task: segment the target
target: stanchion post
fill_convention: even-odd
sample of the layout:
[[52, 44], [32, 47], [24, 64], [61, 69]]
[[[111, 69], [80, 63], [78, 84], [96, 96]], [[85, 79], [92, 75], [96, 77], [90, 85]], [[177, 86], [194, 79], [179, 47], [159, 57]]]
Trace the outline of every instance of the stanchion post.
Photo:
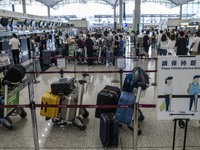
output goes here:
[[[152, 86], [157, 86], [157, 71], [155, 73], [154, 79], [154, 83], [152, 83]], [[155, 62], [155, 70], [157, 70], [157, 64], [158, 59], [156, 57]]]
[[175, 144], [176, 136], [176, 131], [177, 119], [174, 119], [174, 128], [173, 139], [172, 150], [176, 149], [175, 148]]
[[188, 123], [189, 119], [186, 119], [185, 131], [184, 136], [183, 149], [184, 150], [186, 149], [186, 143], [187, 135], [187, 131]]
[[74, 77], [76, 81], [76, 69], [77, 61], [75, 57], [74, 62]]
[[64, 72], [62, 68], [60, 71], [60, 75], [62, 79], [64, 76]]
[[121, 69], [119, 70], [120, 76], [120, 89], [122, 89], [122, 84], [123, 74], [123, 70]]
[[37, 81], [36, 76], [37, 76], [36, 71], [37, 71], [36, 68], [35, 53], [35, 50], [33, 50], [33, 73], [34, 71], [33, 78], [33, 84], [36, 84], [40, 82], [41, 81]]
[[134, 146], [133, 144], [133, 150], [137, 150], [137, 146], [138, 134], [138, 120], [139, 106], [138, 102], [137, 101], [134, 105], [134, 137], [133, 142]]
[[110, 82], [115, 83], [119, 83], [119, 80], [117, 80], [117, 57], [115, 55], [115, 74], [114, 77], [115, 75], [114, 79]]

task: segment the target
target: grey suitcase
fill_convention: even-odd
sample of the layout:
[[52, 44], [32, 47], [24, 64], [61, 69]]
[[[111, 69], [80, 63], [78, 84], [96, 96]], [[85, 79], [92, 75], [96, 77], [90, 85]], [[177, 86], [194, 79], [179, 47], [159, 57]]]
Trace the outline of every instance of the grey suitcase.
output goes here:
[[[70, 121], [74, 120], [76, 115], [76, 108], [62, 108], [60, 112], [60, 117], [65, 120]], [[77, 93], [73, 93], [68, 95], [64, 95], [63, 98], [62, 102], [60, 103], [67, 105], [76, 105], [78, 100], [78, 93], [76, 92]]]

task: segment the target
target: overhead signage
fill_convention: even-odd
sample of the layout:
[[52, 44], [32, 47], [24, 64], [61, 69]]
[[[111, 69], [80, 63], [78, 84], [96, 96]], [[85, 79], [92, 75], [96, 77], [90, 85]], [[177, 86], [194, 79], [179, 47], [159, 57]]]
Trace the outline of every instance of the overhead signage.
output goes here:
[[157, 94], [158, 99], [157, 104], [157, 120], [163, 120], [182, 119], [180, 118], [189, 119], [200, 119], [200, 100], [199, 102], [200, 96], [200, 56], [193, 57], [163, 56], [158, 57], [158, 61], [157, 72], [158, 70], [157, 79], [158, 87]]

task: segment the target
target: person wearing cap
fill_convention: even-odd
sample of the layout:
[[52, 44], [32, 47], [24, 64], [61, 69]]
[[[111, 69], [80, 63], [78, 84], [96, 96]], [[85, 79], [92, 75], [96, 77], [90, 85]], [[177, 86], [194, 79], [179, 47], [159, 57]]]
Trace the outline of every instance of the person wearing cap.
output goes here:
[[195, 75], [193, 78], [193, 82], [189, 84], [189, 86], [187, 90], [187, 92], [190, 96], [190, 100], [189, 111], [193, 110], [192, 109], [193, 104], [194, 102], [195, 110], [193, 111], [197, 111], [197, 105], [198, 95], [200, 92], [200, 88], [199, 81], [200, 75]]
[[12, 35], [12, 37], [9, 42], [9, 44], [11, 48], [13, 58], [14, 62], [14, 64], [19, 64], [20, 63], [19, 59], [20, 51], [20, 42], [17, 38], [17, 36], [14, 32]]
[[172, 86], [172, 81], [173, 77], [167, 77], [165, 80], [164, 94], [165, 94], [166, 109], [166, 111], [171, 111], [170, 102], [172, 98], [173, 89]]

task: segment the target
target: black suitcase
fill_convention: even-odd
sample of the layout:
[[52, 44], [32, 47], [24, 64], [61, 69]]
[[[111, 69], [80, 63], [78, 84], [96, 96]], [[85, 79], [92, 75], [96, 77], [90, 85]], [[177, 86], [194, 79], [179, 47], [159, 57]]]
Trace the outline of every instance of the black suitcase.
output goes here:
[[71, 93], [75, 87], [75, 79], [73, 78], [61, 78], [57, 80], [51, 84], [51, 90], [52, 94], [56, 95], [57, 94], [63, 94], [67, 95]]
[[[103, 90], [102, 90], [98, 93], [97, 100], [97, 105], [117, 105], [118, 103], [118, 102], [120, 95], [120, 89], [118, 87], [106, 85]], [[116, 112], [116, 108], [97, 108], [95, 112], [95, 116], [96, 118], [100, 118], [100, 114], [103, 113], [107, 113], [111, 112], [114, 113]]]
[[100, 139], [102, 143], [104, 148], [106, 148], [112, 146], [116, 146], [117, 148], [118, 144], [118, 137], [119, 129], [119, 125], [118, 121], [117, 121], [114, 119], [112, 114], [110, 113], [102, 113], [100, 116]]

